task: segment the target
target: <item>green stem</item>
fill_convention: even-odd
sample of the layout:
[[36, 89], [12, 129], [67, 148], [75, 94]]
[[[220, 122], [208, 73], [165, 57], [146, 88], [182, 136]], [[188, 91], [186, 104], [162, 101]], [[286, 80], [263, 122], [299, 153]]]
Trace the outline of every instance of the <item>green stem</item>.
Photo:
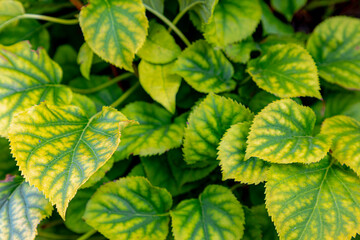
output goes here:
[[[202, 3], [204, 2], [195, 2], [189, 5], [180, 12], [178, 14], [174, 19], [172, 23], [174, 25], [176, 25], [185, 14], [185, 13], [198, 4]], [[169, 28], [168, 31], [171, 32], [171, 30], [173, 29]]]
[[74, 235], [61, 235], [47, 232], [39, 231], [38, 234], [38, 236], [48, 239], [60, 240], [64, 240], [75, 239], [78, 237]]
[[76, 239], [78, 240], [87, 240], [89, 238], [97, 232], [95, 229], [93, 229], [89, 231], [80, 237]]
[[89, 94], [97, 92], [112, 85], [130, 77], [134, 75], [131, 73], [125, 73], [123, 74], [118, 76], [109, 81], [97, 86], [96, 87], [87, 89], [71, 88], [73, 92], [79, 93], [82, 94]]
[[123, 94], [123, 95], [110, 105], [110, 106], [115, 108], [116, 107], [117, 107], [123, 103], [140, 85], [140, 83], [138, 82], [134, 85]]
[[172, 29], [180, 38], [187, 46], [190, 46], [191, 44], [190, 42], [185, 36], [170, 20], [160, 13], [148, 6], [149, 5], [144, 4], [145, 8], [150, 12], [152, 13], [160, 19]]

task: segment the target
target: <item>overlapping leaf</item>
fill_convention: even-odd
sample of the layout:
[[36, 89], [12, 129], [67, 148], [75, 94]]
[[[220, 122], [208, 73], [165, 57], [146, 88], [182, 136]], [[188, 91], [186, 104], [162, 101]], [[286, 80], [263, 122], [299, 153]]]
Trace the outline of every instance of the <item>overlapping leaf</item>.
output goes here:
[[9, 143], [7, 139], [5, 138], [0, 138], [0, 179], [4, 179], [5, 178], [7, 174], [12, 174], [17, 173], [17, 168], [15, 159], [12, 158], [9, 147]]
[[212, 18], [215, 7], [218, 2], [218, 0], [178, 0], [179, 4], [180, 11], [186, 11], [186, 9], [190, 9], [190, 19], [197, 19], [200, 27], [204, 24], [208, 23], [211, 18]]
[[117, 159], [123, 159], [127, 157], [131, 154], [145, 156], [161, 154], [170, 149], [178, 147], [182, 144], [182, 138], [183, 138], [187, 115], [185, 114], [179, 116], [172, 120], [172, 114], [157, 105], [144, 102], [136, 102], [128, 105], [120, 111], [130, 119], [135, 120], [140, 124], [127, 127], [127, 128], [122, 131], [122, 140], [117, 151]]
[[101, 180], [105, 175], [113, 166], [114, 162], [114, 158], [112, 156], [108, 161], [93, 174], [81, 187], [82, 188], [87, 188], [91, 187]]
[[349, 239], [359, 231], [360, 227], [360, 179], [350, 170], [338, 165], [334, 160], [327, 157], [318, 163], [307, 165], [294, 164], [292, 165], [273, 165], [270, 169], [267, 180], [266, 187], [266, 204], [268, 211], [274, 222], [281, 239], [295, 240], [302, 239], [327, 239], [340, 240]]
[[[267, 34], [275, 34], [282, 35], [293, 34], [294, 32], [293, 28], [289, 25], [284, 23], [276, 17], [275, 17], [267, 4], [263, 1], [260, 2], [262, 9], [262, 13], [261, 22], [263, 27], [264, 35]], [[283, 2], [287, 2], [289, 1], [285, 1]]]
[[314, 112], [310, 108], [302, 106], [289, 99], [279, 100], [270, 104], [266, 107], [255, 117], [247, 142], [248, 145], [245, 158], [256, 157], [260, 158], [264, 160], [276, 163], [289, 163], [296, 162], [307, 163], [318, 162], [326, 155], [330, 148], [332, 136], [325, 134], [319, 134], [313, 137], [312, 134], [316, 121]]
[[93, 196], [87, 205], [84, 217], [87, 223], [96, 229], [111, 240], [124, 239], [134, 240], [139, 239], [154, 239], [165, 240], [168, 232], [168, 225], [170, 218], [168, 212], [172, 205], [172, 200], [171, 196], [165, 189], [154, 187], [144, 177], [126, 177], [115, 182], [111, 182], [101, 186]]
[[73, 97], [71, 103], [71, 105], [77, 106], [79, 107], [86, 112], [87, 116], [90, 117], [97, 113], [97, 111], [95, 103], [89, 98], [87, 96], [75, 93], [73, 93]]
[[19, 114], [13, 119], [9, 136], [11, 144], [12, 152], [22, 173], [30, 184], [34, 185], [46, 195], [54, 205], [56, 204], [59, 214], [64, 218], [69, 201], [73, 198], [80, 186], [84, 183], [109, 159], [116, 149], [120, 140], [120, 130], [129, 123], [124, 115], [112, 108], [104, 107], [103, 110], [89, 119], [83, 110], [74, 106], [65, 106], [59, 107], [47, 105], [43, 103]]
[[81, 47], [79, 51], [77, 61], [80, 66], [80, 71], [83, 77], [84, 77], [89, 80], [90, 80], [90, 75], [91, 67], [93, 60], [93, 56], [94, 56], [93, 52], [90, 48], [87, 43], [84, 43]]
[[214, 11], [213, 16], [209, 22], [205, 27], [205, 31], [204, 35], [207, 40], [211, 43], [217, 46], [224, 47], [229, 44], [239, 41], [243, 40], [252, 35], [260, 21], [262, 13], [260, 4], [259, 4], [258, 0], [221, 0], [216, 6]]
[[147, 5], [153, 9], [160, 13], [163, 13], [164, 9], [164, 0], [143, 0], [143, 3]]
[[216, 161], [217, 155], [217, 148], [224, 133], [232, 125], [239, 122], [250, 121], [253, 117], [253, 113], [242, 105], [230, 99], [213, 94], [209, 94], [198, 106], [194, 108], [188, 119], [188, 125], [185, 131], [184, 146], [183, 150], [184, 152], [184, 159], [188, 164], [199, 163], [210, 163]]
[[217, 93], [234, 89], [236, 84], [232, 77], [234, 73], [234, 68], [219, 49], [215, 49], [204, 40], [198, 40], [180, 54], [173, 71], [183, 77], [188, 84], [198, 91], [206, 93], [213, 92]]
[[221, 140], [220, 144], [218, 148], [218, 157], [222, 171], [223, 179], [234, 179], [243, 183], [252, 184], [257, 184], [265, 180], [268, 169], [270, 165], [260, 159], [256, 158], [252, 158], [245, 160], [246, 141], [248, 134], [250, 126], [250, 122], [243, 122], [234, 125], [229, 128]]
[[148, 23], [145, 13], [145, 8], [141, 0], [92, 0], [90, 3], [81, 9], [79, 20], [86, 41], [95, 53], [105, 60], [119, 67], [132, 71], [132, 62], [135, 56], [135, 54], [141, 47], [145, 41], [147, 33]]
[[264, 55], [252, 60], [248, 63], [248, 67], [247, 71], [249, 72], [253, 79], [259, 87], [271, 93], [280, 97], [297, 97], [304, 96], [315, 97], [321, 99], [320, 86], [317, 73], [317, 69], [315, 63], [307, 51], [298, 45], [292, 44], [278, 44], [267, 49]]
[[256, 44], [251, 37], [240, 42], [232, 44], [226, 46], [225, 51], [226, 55], [233, 61], [239, 63], [246, 63], [250, 59], [250, 55], [252, 51], [256, 49]]
[[319, 71], [319, 75], [327, 81], [333, 83], [337, 84], [343, 87], [351, 89], [360, 89], [360, 20], [354, 18], [343, 16], [339, 16], [337, 17], [329, 18], [317, 26], [311, 35], [307, 44], [307, 48], [316, 61]]
[[331, 148], [332, 152], [331, 154], [340, 162], [347, 165], [351, 168], [360, 176], [360, 122], [350, 117], [344, 116], [337, 116], [330, 118], [326, 119], [323, 124], [321, 129], [324, 133], [334, 135], [333, 143]]
[[4, 0], [0, 1], [0, 31], [1, 31], [3, 27], [8, 26], [8, 25], [12, 20], [18, 16], [23, 15], [25, 12], [25, 10], [21, 3], [22, 2], [17, 1], [7, 0]]
[[287, 19], [289, 21], [291, 20], [295, 12], [299, 10], [301, 8], [306, 4], [307, 0], [285, 0], [287, 1], [281, 0], [271, 0], [271, 4], [275, 10], [276, 10], [283, 14]]
[[183, 200], [171, 213], [173, 231], [175, 240], [201, 239], [206, 240], [215, 240], [240, 239], [243, 235], [245, 218], [242, 207], [230, 190], [222, 186], [216, 185], [208, 185], [198, 199]]
[[41, 220], [47, 217], [51, 214], [53, 208], [49, 202], [37, 188], [31, 186], [20, 177], [9, 177], [3, 181], [0, 181], [0, 235], [2, 240], [11, 240], [15, 239], [28, 240], [33, 240], [37, 233], [36, 229]]
[[26, 42], [21, 42], [8, 47], [0, 45], [0, 135], [7, 136], [10, 123], [14, 115], [30, 107], [43, 101], [52, 104], [58, 105], [69, 104], [71, 100], [72, 96], [71, 90], [59, 84], [61, 80], [62, 74], [61, 68], [55, 62], [50, 59], [45, 50], [40, 49], [36, 52], [32, 50], [30, 45]]

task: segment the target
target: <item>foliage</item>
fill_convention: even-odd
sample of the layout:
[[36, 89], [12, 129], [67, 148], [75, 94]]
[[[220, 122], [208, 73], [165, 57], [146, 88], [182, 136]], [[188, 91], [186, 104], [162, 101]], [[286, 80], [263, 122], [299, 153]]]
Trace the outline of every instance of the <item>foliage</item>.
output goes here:
[[[66, 0], [0, 0], [0, 240], [99, 239], [189, 240], [193, 239], [216, 240], [333, 239], [337, 240], [358, 239], [360, 232], [360, 78], [360, 19], [346, 15], [336, 16], [336, 3], [344, 0], [319, 1], [289, 0]], [[299, 17], [318, 14], [311, 26], [299, 25]]]

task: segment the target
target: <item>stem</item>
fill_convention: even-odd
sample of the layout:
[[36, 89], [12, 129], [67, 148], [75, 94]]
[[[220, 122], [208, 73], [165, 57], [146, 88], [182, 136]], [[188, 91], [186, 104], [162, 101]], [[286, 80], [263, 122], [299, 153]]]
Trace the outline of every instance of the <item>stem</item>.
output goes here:
[[75, 235], [61, 235], [48, 232], [44, 232], [40, 231], [38, 232], [38, 236], [43, 237], [47, 239], [62, 240], [76, 239], [77, 236]]
[[89, 238], [97, 232], [95, 229], [93, 229], [89, 231], [80, 237], [76, 239], [78, 240], [87, 240]]
[[185, 36], [170, 20], [160, 13], [156, 11], [150, 7], [146, 4], [144, 4], [145, 8], [150, 12], [152, 13], [160, 19], [172, 29], [180, 38], [187, 46], [190, 46], [191, 44], [190, 42]]
[[81, 9], [83, 6], [82, 2], [79, 0], [69, 0], [78, 10], [82, 10]]
[[[189, 5], [180, 12], [178, 14], [174, 19], [172, 23], [174, 25], [176, 25], [185, 14], [185, 13], [198, 4], [202, 3], [204, 2], [195, 2]], [[170, 28], [167, 30], [170, 32], [173, 30]]]
[[123, 103], [140, 85], [140, 83], [138, 82], [134, 85], [123, 94], [123, 95], [110, 105], [110, 106], [115, 108], [116, 107], [117, 107]]
[[87, 89], [71, 88], [73, 92], [79, 93], [82, 94], [89, 94], [97, 92], [114, 84], [118, 82], [128, 78], [134, 75], [131, 73], [125, 73], [123, 74], [118, 76], [109, 81], [97, 86], [96, 87]]
[[62, 24], [67, 25], [71, 25], [78, 24], [79, 20], [77, 19], [62, 19], [49, 16], [42, 15], [36, 14], [24, 14], [19, 16], [19, 17], [22, 18], [34, 19], [47, 21]]

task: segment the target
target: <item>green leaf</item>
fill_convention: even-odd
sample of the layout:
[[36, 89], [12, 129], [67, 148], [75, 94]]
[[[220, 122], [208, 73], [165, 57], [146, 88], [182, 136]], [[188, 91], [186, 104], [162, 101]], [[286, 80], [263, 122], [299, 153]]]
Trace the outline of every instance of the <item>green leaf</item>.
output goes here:
[[12, 158], [10, 151], [9, 141], [5, 138], [1, 138], [0, 136], [0, 179], [4, 179], [5, 178], [7, 174], [17, 174], [18, 172], [18, 166], [17, 168], [16, 163], [15, 159]]
[[159, 24], [151, 20], [149, 28], [149, 34], [144, 44], [137, 54], [142, 59], [154, 64], [164, 64], [169, 63], [175, 60], [181, 52], [181, 48], [176, 44], [175, 40], [163, 25]]
[[193, 18], [198, 18], [202, 25], [203, 24], [208, 23], [211, 18], [212, 18], [215, 7], [218, 3], [218, 0], [178, 0], [179, 4], [180, 12], [187, 10], [185, 9], [190, 9], [190, 19]]
[[225, 51], [226, 55], [233, 61], [239, 63], [247, 63], [250, 58], [250, 55], [252, 51], [257, 49], [256, 44], [251, 37], [240, 42], [232, 44], [226, 46]]
[[245, 229], [243, 238], [240, 240], [262, 240], [262, 233], [260, 225], [258, 222], [257, 216], [254, 214], [252, 210], [244, 206], [243, 209], [244, 209], [245, 217]]
[[267, 180], [266, 187], [266, 204], [268, 211], [274, 222], [281, 239], [295, 240], [300, 239], [327, 239], [340, 240], [349, 239], [359, 231], [360, 227], [360, 179], [352, 172], [337, 164], [328, 157], [318, 163], [307, 165], [298, 164], [286, 165], [273, 165], [270, 169]]
[[271, 0], [271, 4], [275, 10], [276, 10], [284, 15], [289, 22], [292, 18], [295, 12], [296, 12], [306, 4], [307, 0]]
[[237, 83], [231, 79], [234, 73], [234, 68], [219, 49], [215, 49], [204, 40], [198, 40], [185, 50], [181, 54], [178, 59], [174, 68], [174, 72], [184, 78], [186, 82], [196, 90], [204, 93], [215, 92], [215, 93], [233, 90]]
[[328, 82], [337, 84], [345, 88], [360, 90], [360, 21], [359, 19], [343, 16], [339, 16], [330, 18], [318, 25], [311, 35], [307, 44], [307, 48], [308, 50], [314, 58], [319, 70], [319, 75]]
[[112, 156], [107, 162], [92, 175], [81, 187], [82, 188], [87, 188], [91, 187], [101, 180], [102, 179], [103, 179], [106, 174], [113, 166], [114, 162], [114, 158]]
[[218, 185], [208, 185], [198, 199], [191, 199], [182, 201], [171, 213], [173, 231], [175, 240], [184, 240], [193, 239], [214, 240], [241, 239], [244, 229], [244, 213], [241, 205], [229, 189]]
[[62, 81], [64, 82], [68, 82], [81, 75], [80, 70], [77, 63], [77, 53], [74, 48], [70, 45], [68, 44], [63, 44], [65, 45], [60, 45], [56, 50], [55, 54], [54, 55], [54, 60], [59, 64], [62, 69], [63, 74]]
[[258, 113], [265, 107], [269, 104], [277, 100], [280, 100], [280, 98], [276, 96], [265, 91], [260, 91], [253, 96], [248, 104], [250, 110], [254, 112], [254, 113]]
[[265, 162], [260, 159], [256, 158], [252, 158], [245, 160], [246, 141], [251, 123], [249, 122], [242, 122], [231, 126], [224, 135], [221, 140], [220, 144], [218, 148], [218, 158], [220, 161], [220, 165], [222, 170], [223, 180], [229, 179], [233, 179], [240, 182], [248, 184], [257, 184], [266, 180], [266, 174], [270, 165], [269, 163]]
[[164, 11], [164, 0], [142, 0], [143, 3], [149, 6], [153, 9], [162, 14]]
[[148, 23], [145, 13], [145, 8], [141, 0], [92, 0], [89, 4], [82, 8], [79, 16], [80, 24], [85, 39], [89, 46], [95, 53], [106, 61], [111, 63], [118, 67], [131, 71], [133, 71], [132, 64], [135, 54], [142, 46], [145, 41], [147, 33]]
[[222, 0], [216, 5], [213, 16], [209, 22], [205, 27], [204, 35], [207, 41], [216, 46], [224, 47], [229, 44], [246, 39], [254, 33], [256, 28], [260, 21], [262, 13], [260, 4], [259, 4], [258, 0]]
[[253, 116], [250, 110], [249, 110], [242, 105], [230, 99], [213, 94], [209, 94], [200, 104], [193, 109], [188, 119], [188, 124], [185, 131], [184, 144], [184, 160], [189, 164], [198, 163], [206, 163], [217, 162], [217, 148], [223, 135], [229, 127], [236, 123], [252, 120]]
[[90, 75], [91, 67], [93, 59], [93, 52], [90, 48], [87, 43], [84, 43], [80, 48], [77, 59], [77, 62], [80, 66], [80, 71], [83, 77], [84, 77], [89, 80], [90, 80]]
[[96, 114], [97, 112], [95, 104], [91, 99], [84, 95], [73, 93], [73, 96], [71, 104], [72, 105], [80, 107], [86, 113], [88, 117], [90, 117]]
[[14, 115], [34, 105], [44, 101], [50, 104], [60, 105], [69, 104], [72, 97], [72, 91], [66, 87], [59, 84], [62, 76], [62, 71], [58, 64], [51, 60], [43, 48], [35, 52], [27, 42], [21, 42], [8, 47], [0, 45], [0, 136], [7, 136], [10, 123]]
[[172, 197], [165, 189], [152, 186], [149, 181], [142, 177], [126, 177], [114, 182], [108, 183], [100, 187], [88, 203], [86, 209], [84, 217], [87, 223], [111, 240], [120, 239], [128, 240], [137, 239], [154, 239], [165, 240], [168, 232], [168, 226], [170, 219], [168, 212], [172, 205]]
[[280, 44], [296, 44], [302, 47], [305, 47], [305, 43], [308, 39], [308, 35], [302, 32], [296, 32], [295, 34], [287, 35], [270, 35], [261, 41], [260, 45], [259, 46], [261, 50], [261, 51], [266, 53], [270, 47]]
[[317, 69], [315, 63], [307, 51], [298, 45], [292, 44], [279, 44], [269, 48], [264, 54], [257, 58], [249, 61], [247, 70], [259, 87], [275, 95], [283, 98], [290, 97], [297, 97], [304, 96], [315, 97], [321, 99], [319, 79], [318, 80]]
[[330, 118], [326, 119], [322, 125], [321, 132], [334, 136], [332, 147], [331, 146], [332, 154], [339, 162], [348, 166], [352, 169], [360, 176], [360, 122], [350, 117], [346, 116], [337, 116]]
[[146, 179], [146, 174], [142, 163], [137, 164], [135, 167], [134, 166], [128, 174], [127, 176], [130, 177], [138, 176], [145, 177]]
[[161, 154], [170, 149], [180, 147], [182, 143], [182, 138], [183, 138], [187, 115], [184, 114], [172, 120], [172, 114], [157, 105], [144, 102], [137, 102], [126, 105], [126, 107], [121, 110], [127, 117], [140, 123], [140, 125], [129, 126], [122, 131], [122, 140], [117, 150], [118, 160], [127, 158], [130, 154], [143, 156], [147, 156]]
[[49, 202], [39, 190], [23, 181], [22, 177], [9, 177], [4, 181], [0, 181], [0, 233], [1, 239], [6, 240], [18, 239], [25, 240], [33, 240], [37, 233], [36, 229], [41, 220], [51, 215], [53, 208]]
[[294, 163], [292, 162], [308, 163], [317, 162], [324, 158], [329, 150], [332, 137], [326, 134], [320, 134], [314, 137], [311, 135], [314, 129], [316, 118], [314, 113], [309, 107], [301, 106], [294, 101], [289, 99], [284, 99], [273, 102], [263, 109], [254, 119], [247, 141], [248, 146], [246, 150], [245, 158], [256, 157], [260, 158], [264, 160], [276, 163]]
[[60, 216], [64, 218], [69, 201], [74, 197], [79, 187], [87, 181], [99, 168], [103, 166], [112, 155], [116, 149], [120, 141], [120, 130], [126, 126], [129, 122], [124, 115], [114, 109], [106, 107], [100, 112], [89, 119], [84, 111], [77, 107], [73, 106], [66, 106], [58, 107], [44, 104], [40, 104], [29, 109], [17, 115], [13, 119], [9, 136], [12, 152], [22, 173], [30, 184], [35, 186], [47, 196], [53, 204], [56, 204]]
[[141, 85], [144, 89], [154, 100], [158, 102], [162, 105], [170, 112], [174, 114], [176, 106], [176, 95], [179, 89], [181, 82], [181, 77], [177, 75], [172, 73], [174, 63], [163, 65], [155, 65], [142, 60], [139, 65], [139, 79]]
[[[11, 20], [21, 15], [25, 14], [25, 10], [22, 4], [18, 1], [7, 0], [3, 0], [1, 1], [0, 2], [0, 31], [2, 31], [2, 28], [6, 26], [4, 25], [8, 25], [8, 22], [13, 21]], [[13, 23], [10, 27], [14, 27]]]
[[263, 29], [263, 35], [274, 34], [281, 35], [285, 35], [292, 34], [295, 32], [294, 31], [291, 25], [283, 23], [283, 22], [276, 17], [274, 16], [269, 7], [265, 2], [261, 1], [260, 2], [262, 9], [262, 14], [261, 21]]

